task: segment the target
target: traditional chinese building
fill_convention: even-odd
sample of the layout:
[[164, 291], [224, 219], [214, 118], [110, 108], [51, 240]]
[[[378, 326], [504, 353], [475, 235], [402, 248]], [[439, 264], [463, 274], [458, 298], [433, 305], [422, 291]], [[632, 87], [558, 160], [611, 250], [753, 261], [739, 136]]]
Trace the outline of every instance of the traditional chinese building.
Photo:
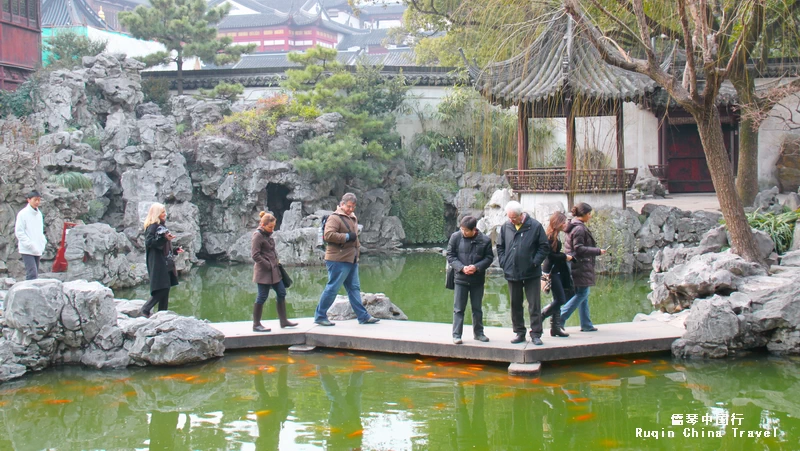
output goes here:
[[[559, 202], [568, 209], [576, 203], [587, 202], [596, 206], [602, 205], [625, 207], [625, 191], [630, 189], [637, 175], [637, 168], [626, 168], [624, 121], [623, 103], [641, 101], [656, 90], [657, 84], [648, 77], [606, 64], [583, 30], [578, 29], [568, 14], [556, 14], [546, 30], [528, 47], [515, 57], [480, 69], [467, 62], [468, 69], [477, 89], [492, 102], [505, 106], [515, 106], [518, 114], [517, 168], [504, 171], [506, 177], [515, 192], [520, 193], [523, 206], [532, 211], [537, 204]], [[576, 118], [602, 116], [614, 118], [613, 134], [614, 138], [612, 168], [590, 167], [577, 159]], [[533, 168], [529, 166], [529, 133], [532, 118], [564, 118], [566, 131], [566, 150], [565, 167]]]
[[[304, 3], [272, 0], [212, 0], [210, 6], [216, 6], [226, 3], [231, 5], [231, 13], [218, 25], [219, 35], [229, 37], [237, 44], [256, 44], [256, 53], [274, 53], [296, 51], [302, 51], [316, 46], [346, 50], [352, 47], [352, 43], [362, 38], [369, 42], [370, 53], [385, 53], [388, 49], [383, 43], [386, 39], [385, 30], [370, 30], [387, 27], [391, 24], [399, 25], [403, 12], [395, 6], [362, 7], [358, 14], [352, 10], [346, 0], [309, 0]], [[346, 43], [346, 47], [341, 46], [342, 41]]]
[[[148, 0], [119, 1], [93, 0], [43, 0], [41, 21], [42, 25], [42, 36], [45, 42], [51, 37], [61, 32], [69, 32], [107, 43], [107, 51], [114, 53], [124, 53], [132, 57], [143, 56], [163, 49], [162, 45], [155, 42], [140, 40], [132, 37], [121, 30], [116, 16], [119, 11], [130, 9], [141, 4], [150, 5]], [[43, 48], [43, 59], [46, 63], [49, 56], [47, 50]]]
[[40, 5], [39, 0], [0, 0], [0, 90], [13, 90], [23, 82], [27, 76], [37, 69], [41, 64], [41, 38]]

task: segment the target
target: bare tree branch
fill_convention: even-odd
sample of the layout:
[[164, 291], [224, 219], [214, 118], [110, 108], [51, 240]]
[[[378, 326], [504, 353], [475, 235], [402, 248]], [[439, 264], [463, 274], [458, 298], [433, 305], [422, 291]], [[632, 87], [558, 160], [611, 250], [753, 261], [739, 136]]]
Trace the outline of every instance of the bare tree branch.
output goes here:
[[678, 0], [679, 17], [684, 36], [684, 44], [686, 51], [686, 64], [682, 86], [689, 91], [689, 95], [695, 102], [699, 102], [699, 97], [697, 91], [697, 80], [694, 53], [694, 41], [692, 37], [692, 32], [689, 26], [689, 22], [686, 7], [686, 0]]
[[635, 15], [640, 33], [640, 37], [643, 41], [648, 62], [651, 67], [655, 67], [659, 64], [656, 60], [654, 51], [650, 42], [650, 30], [645, 17], [644, 9], [642, 0], [633, 0], [633, 5], [634, 15]]

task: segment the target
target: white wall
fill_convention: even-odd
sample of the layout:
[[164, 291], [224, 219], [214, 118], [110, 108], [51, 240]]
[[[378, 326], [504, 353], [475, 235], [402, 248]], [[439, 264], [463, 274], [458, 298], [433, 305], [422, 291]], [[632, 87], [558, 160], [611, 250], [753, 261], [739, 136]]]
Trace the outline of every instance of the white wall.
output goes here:
[[[790, 134], [800, 134], [800, 130], [790, 130], [788, 124], [792, 123], [800, 125], [800, 112], [796, 111], [800, 108], [800, 95], [796, 94], [788, 97], [772, 110], [769, 117], [761, 124], [759, 131], [759, 141], [758, 176], [760, 190], [778, 185], [776, 163], [780, 155], [780, 149], [785, 137]], [[761, 79], [756, 81], [756, 86], [773, 81], [766, 79]]]
[[162, 44], [156, 42], [140, 40], [125, 34], [113, 32], [87, 27], [87, 33], [89, 38], [94, 41], [107, 41], [107, 51], [110, 53], [123, 53], [130, 57], [139, 57], [148, 55], [156, 52], [166, 50]]
[[404, 146], [412, 143], [415, 136], [423, 131], [423, 123], [419, 116], [422, 115], [426, 118], [424, 126], [429, 130], [438, 130], [438, 122], [430, 118], [431, 114], [435, 112], [437, 107], [440, 102], [448, 93], [448, 87], [433, 87], [421, 86], [419, 87], [413, 87], [408, 91], [406, 103], [411, 111], [404, 114], [399, 115], [397, 119], [397, 131], [400, 135]]

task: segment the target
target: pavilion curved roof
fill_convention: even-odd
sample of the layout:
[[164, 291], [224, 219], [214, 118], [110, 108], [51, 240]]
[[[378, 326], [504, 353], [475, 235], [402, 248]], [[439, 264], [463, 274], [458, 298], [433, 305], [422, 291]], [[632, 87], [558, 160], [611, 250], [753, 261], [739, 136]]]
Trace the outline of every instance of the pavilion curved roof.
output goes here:
[[587, 35], [585, 30], [580, 29], [566, 12], [562, 10], [555, 14], [546, 30], [528, 47], [512, 59], [488, 65], [483, 70], [467, 62], [468, 70], [476, 88], [496, 102], [515, 104], [522, 102], [539, 102], [562, 95], [566, 90], [584, 97], [603, 100], [634, 101], [655, 90], [658, 85], [647, 76], [619, 68], [606, 63]]

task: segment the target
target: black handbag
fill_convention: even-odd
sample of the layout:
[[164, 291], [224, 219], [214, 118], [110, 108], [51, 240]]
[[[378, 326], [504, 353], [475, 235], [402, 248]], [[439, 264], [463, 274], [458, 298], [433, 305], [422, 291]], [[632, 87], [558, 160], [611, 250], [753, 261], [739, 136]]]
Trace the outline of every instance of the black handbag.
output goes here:
[[285, 269], [282, 264], [278, 263], [278, 269], [280, 273], [285, 288], [290, 288], [293, 283], [293, 281], [286, 270]]
[[455, 274], [454, 270], [452, 266], [450, 266], [447, 271], [446, 278], [446, 283], [445, 285], [446, 289], [454, 290], [455, 288]]

